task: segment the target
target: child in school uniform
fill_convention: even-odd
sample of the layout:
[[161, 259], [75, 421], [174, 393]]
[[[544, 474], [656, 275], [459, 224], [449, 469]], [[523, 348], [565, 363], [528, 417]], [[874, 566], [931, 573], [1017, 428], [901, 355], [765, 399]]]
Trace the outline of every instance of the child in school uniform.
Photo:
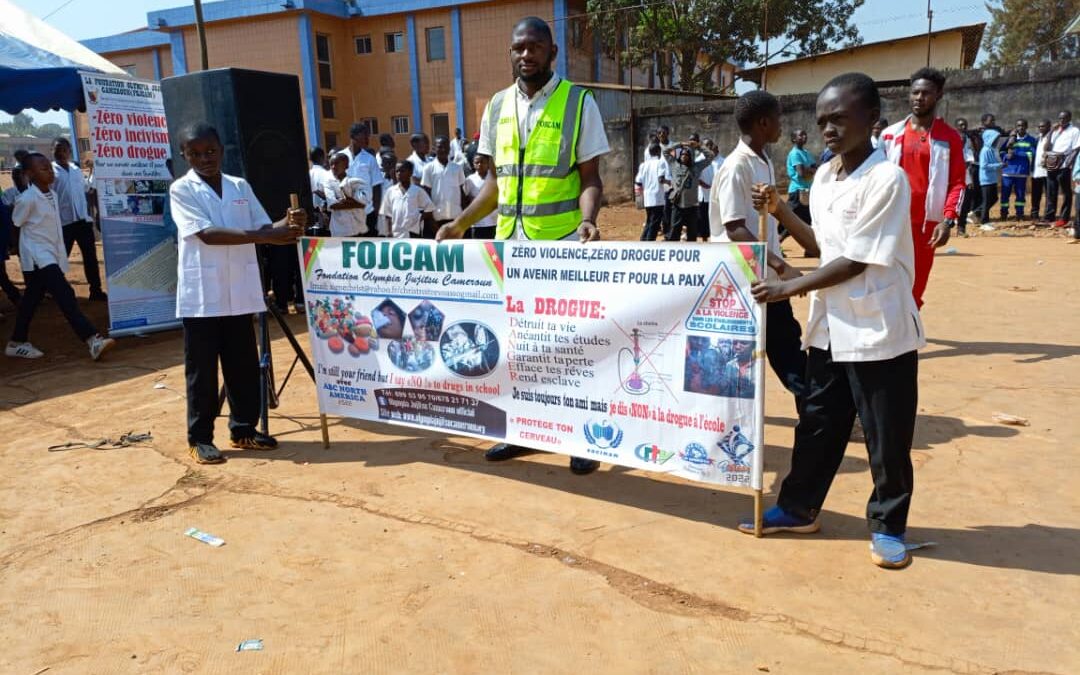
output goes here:
[[[857, 415], [864, 430], [874, 488], [865, 511], [871, 535], [871, 560], [884, 568], [902, 568], [912, 561], [904, 538], [913, 489], [913, 469], [910, 455], [917, 410], [917, 350], [926, 345], [921, 319], [911, 291], [914, 282], [915, 246], [909, 218], [911, 192], [905, 172], [871, 144], [871, 127], [880, 114], [880, 95], [872, 79], [862, 73], [849, 73], [830, 80], [817, 99], [817, 118], [827, 147], [835, 153], [834, 159], [818, 169], [810, 189], [811, 229], [770, 186], [755, 185], [755, 206], [765, 206], [807, 251], [820, 254], [820, 268], [797, 278], [756, 283], [751, 291], [758, 302], [773, 302], [810, 292], [810, 313], [802, 346], [807, 349], [806, 385], [796, 430], [790, 471], [782, 484], [776, 505], [764, 513], [763, 532], [813, 533], [820, 529], [819, 515], [848, 443]], [[740, 531], [753, 533], [755, 524], [747, 520], [739, 525]]]
[[436, 207], [433, 213], [434, 229], [424, 232], [425, 238], [433, 239], [438, 228], [456, 218], [462, 211], [463, 191], [466, 180], [465, 172], [461, 165], [451, 161], [448, 139], [442, 135], [434, 139], [435, 157], [423, 167], [420, 184], [428, 193]]
[[366, 206], [370, 201], [370, 189], [364, 179], [346, 174], [351, 163], [349, 156], [343, 153], [336, 153], [332, 159], [330, 176], [324, 181], [323, 185], [326, 202], [331, 214], [329, 230], [334, 237], [356, 237], [367, 233]]
[[433, 215], [434, 205], [425, 189], [413, 183], [413, 163], [407, 159], [398, 163], [395, 170], [396, 183], [384, 195], [380, 213], [382, 220], [380, 231], [381, 236], [397, 238], [422, 238], [425, 227], [429, 229], [434, 225]]
[[4, 352], [9, 357], [34, 359], [43, 357], [44, 353], [29, 342], [29, 327], [35, 311], [47, 292], [51, 295], [79, 339], [87, 344], [91, 358], [96, 361], [116, 344], [113, 339], [103, 337], [78, 308], [74, 291], [64, 276], [69, 269], [56, 195], [50, 188], [56, 178], [50, 159], [39, 153], [29, 153], [21, 164], [30, 185], [15, 201], [12, 218], [14, 226], [19, 229], [19, 254], [26, 285], [25, 291], [19, 305], [14, 330]]
[[[469, 204], [478, 197], [490, 170], [491, 158], [485, 155], [476, 154], [473, 159], [474, 172], [466, 178], [466, 183], [464, 189]], [[497, 209], [493, 209], [491, 212], [472, 225], [462, 238], [483, 239], [495, 239], [497, 224]]]
[[231, 447], [266, 451], [277, 446], [277, 440], [256, 430], [260, 409], [260, 378], [253, 315], [266, 310], [255, 244], [294, 245], [307, 221], [306, 212], [291, 208], [284, 219], [273, 224], [245, 179], [221, 173], [223, 147], [216, 129], [206, 124], [195, 124], [180, 133], [181, 153], [192, 168], [170, 186], [170, 208], [179, 236], [177, 299], [177, 316], [183, 322], [189, 455], [199, 464], [219, 464], [226, 460], [213, 442], [215, 420], [219, 411], [218, 364], [220, 360], [229, 402]]
[[648, 149], [648, 156], [639, 166], [635, 179], [635, 187], [641, 191], [644, 208], [646, 212], [646, 221], [640, 237], [640, 241], [655, 241], [657, 236], [661, 232], [664, 211], [666, 203], [666, 193], [671, 184], [671, 175], [668, 163], [661, 157], [661, 146], [657, 143], [652, 143]]

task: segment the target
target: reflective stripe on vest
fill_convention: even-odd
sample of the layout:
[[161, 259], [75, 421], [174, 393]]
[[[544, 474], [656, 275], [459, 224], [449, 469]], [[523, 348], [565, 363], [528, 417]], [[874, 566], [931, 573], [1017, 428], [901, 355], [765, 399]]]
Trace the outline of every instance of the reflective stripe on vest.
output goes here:
[[520, 149], [515, 85], [494, 95], [487, 115], [496, 115], [495, 170], [499, 191], [497, 238], [506, 239], [514, 237], [516, 222], [520, 219], [525, 236], [530, 239], [547, 240], [561, 239], [578, 228], [581, 218], [579, 203], [581, 184], [576, 158], [576, 146], [580, 128], [582, 107], [588, 91], [563, 79], [552, 93], [530, 134], [525, 149]]

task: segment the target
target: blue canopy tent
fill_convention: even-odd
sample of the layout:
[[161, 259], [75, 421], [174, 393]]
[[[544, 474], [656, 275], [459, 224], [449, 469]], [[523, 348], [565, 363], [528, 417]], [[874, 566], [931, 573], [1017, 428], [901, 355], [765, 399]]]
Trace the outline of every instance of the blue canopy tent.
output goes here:
[[85, 109], [82, 85], [78, 75], [79, 70], [125, 75], [123, 70], [7, 0], [0, 1], [0, 110], [13, 115], [30, 108], [43, 112], [52, 109], [62, 109], [70, 112]]

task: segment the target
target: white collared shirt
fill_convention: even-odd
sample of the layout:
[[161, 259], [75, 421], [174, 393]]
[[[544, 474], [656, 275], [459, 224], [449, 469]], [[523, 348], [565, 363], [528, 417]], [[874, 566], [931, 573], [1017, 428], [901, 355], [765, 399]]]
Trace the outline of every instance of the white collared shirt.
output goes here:
[[446, 165], [442, 165], [437, 158], [427, 164], [423, 169], [421, 180], [421, 186], [431, 189], [431, 198], [435, 206], [434, 217], [436, 221], [451, 220], [457, 217], [462, 211], [461, 203], [462, 189], [465, 184], [466, 178], [463, 168], [459, 165], [450, 160]]
[[52, 186], [52, 191], [56, 196], [61, 221], [63, 225], [89, 220], [87, 193], [90, 187], [80, 168], [73, 163], [69, 163], [66, 168], [54, 161], [52, 162], [56, 179]]
[[424, 167], [433, 160], [430, 158], [422, 158], [414, 150], [407, 159], [413, 166], [413, 180], [417, 185], [422, 179]]
[[212, 245], [202, 242], [197, 233], [213, 227], [244, 231], [258, 229], [272, 223], [247, 182], [242, 178], [222, 174], [222, 193], [220, 197], [192, 169], [170, 186], [170, 210], [178, 231], [177, 318], [235, 316], [265, 311], [263, 290], [254, 244], [228, 245]]
[[1043, 157], [1050, 139], [1050, 133], [1040, 135], [1036, 148], [1035, 159], [1032, 174], [1032, 178], [1047, 178], [1047, 170], [1043, 164]]
[[[350, 163], [346, 175], [362, 179], [368, 187], [377, 184], [381, 180], [382, 172], [378, 159], [368, 149], [363, 149], [355, 155], [351, 152], [351, 147], [347, 147], [340, 152], [350, 157]], [[374, 207], [369, 199], [364, 213], [369, 214], [374, 212]]]
[[[610, 149], [599, 108], [592, 96], [586, 96], [582, 109], [582, 114], [576, 150], [576, 157], [579, 164], [608, 153]], [[524, 148], [531, 132], [539, 119], [550, 96], [562, 79], [554, 73], [550, 80], [531, 99], [516, 83], [514, 87], [519, 131], [520, 147]], [[496, 145], [497, 110], [493, 120], [488, 117], [490, 105], [485, 108], [483, 116], [477, 153], [494, 157]]]
[[1057, 128], [1053, 129], [1050, 134], [1050, 151], [1060, 153], [1068, 153], [1075, 149], [1080, 148], [1080, 129], [1075, 125], [1070, 123], [1065, 129]]
[[321, 165], [312, 165], [309, 171], [309, 176], [313, 198], [313, 204], [316, 209], [326, 206], [326, 200], [315, 193], [324, 189], [323, 187], [328, 178], [333, 178], [332, 173]]
[[22, 271], [28, 272], [55, 264], [65, 273], [69, 270], [68, 257], [64, 244], [61, 222], [55, 192], [51, 191], [44, 193], [35, 185], [31, 184], [29, 188], [19, 195], [15, 202], [12, 216], [14, 225], [20, 229], [19, 244], [19, 253]]
[[[760, 183], [775, 185], [774, 166], [768, 157], [762, 158], [740, 139], [735, 148], [721, 164], [713, 179], [710, 194], [710, 241], [730, 242], [725, 225], [738, 220], [743, 220], [747, 229], [758, 238], [758, 213], [754, 208], [752, 193], [753, 185]], [[767, 245], [770, 252], [779, 254], [780, 246], [777, 222], [771, 214], [767, 219]]]
[[710, 198], [711, 187], [716, 177], [717, 172], [724, 161], [724, 156], [717, 154], [706, 168], [702, 172], [699, 178], [699, 203], [708, 203]]
[[384, 193], [380, 213], [389, 223], [389, 230], [385, 224], [380, 225], [380, 235], [396, 238], [409, 238], [410, 234], [421, 234], [423, 230], [421, 213], [434, 211], [434, 205], [425, 190], [414, 184], [409, 186], [407, 191], [402, 190], [400, 184], [396, 184]]
[[[645, 208], [661, 206], [665, 205], [665, 194], [671, 183], [672, 178], [667, 162], [661, 157], [655, 157], [649, 156], [639, 167], [635, 183], [641, 185], [642, 189], [643, 204]], [[662, 179], [667, 181], [667, 185], [662, 183]]]
[[882, 149], [873, 152], [854, 173], [843, 180], [836, 180], [839, 162], [828, 162], [818, 169], [809, 195], [814, 234], [821, 251], [820, 266], [824, 266], [841, 257], [868, 265], [863, 272], [845, 282], [810, 293], [810, 310], [803, 340], [803, 348], [831, 349], [833, 359], [838, 362], [862, 362], [887, 360], [925, 346], [924, 330], [912, 293], [914, 274], [914, 246], [909, 216], [910, 189], [904, 170], [887, 160]]
[[[465, 189], [466, 195], [475, 200], [479, 195], [486, 179], [480, 177], [479, 173], [474, 172], [466, 178]], [[493, 227], [497, 227], [497, 207], [488, 214], [473, 224], [472, 228]]]
[[365, 212], [367, 207], [371, 202], [371, 191], [362, 179], [348, 175], [340, 181], [328, 172], [322, 185], [328, 206], [332, 206], [346, 198], [351, 198], [366, 206], [363, 208], [331, 210], [330, 224], [329, 228], [332, 236], [339, 237], [347, 237], [358, 236], [367, 231], [366, 216]]

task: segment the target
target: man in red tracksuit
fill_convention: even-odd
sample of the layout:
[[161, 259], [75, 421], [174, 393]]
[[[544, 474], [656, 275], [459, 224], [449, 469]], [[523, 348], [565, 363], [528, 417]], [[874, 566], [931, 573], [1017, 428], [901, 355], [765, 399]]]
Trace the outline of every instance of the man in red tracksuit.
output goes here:
[[943, 95], [945, 76], [934, 68], [922, 68], [912, 75], [910, 95], [911, 115], [902, 121], [885, 129], [881, 135], [881, 145], [890, 161], [900, 166], [908, 176], [911, 192], [911, 219], [915, 250], [915, 268], [913, 294], [918, 308], [923, 306], [923, 296], [934, 260], [935, 249], [948, 243], [951, 228], [955, 225], [959, 206], [963, 199], [966, 180], [966, 168], [963, 152], [963, 141], [959, 133], [936, 115], [936, 108]]

